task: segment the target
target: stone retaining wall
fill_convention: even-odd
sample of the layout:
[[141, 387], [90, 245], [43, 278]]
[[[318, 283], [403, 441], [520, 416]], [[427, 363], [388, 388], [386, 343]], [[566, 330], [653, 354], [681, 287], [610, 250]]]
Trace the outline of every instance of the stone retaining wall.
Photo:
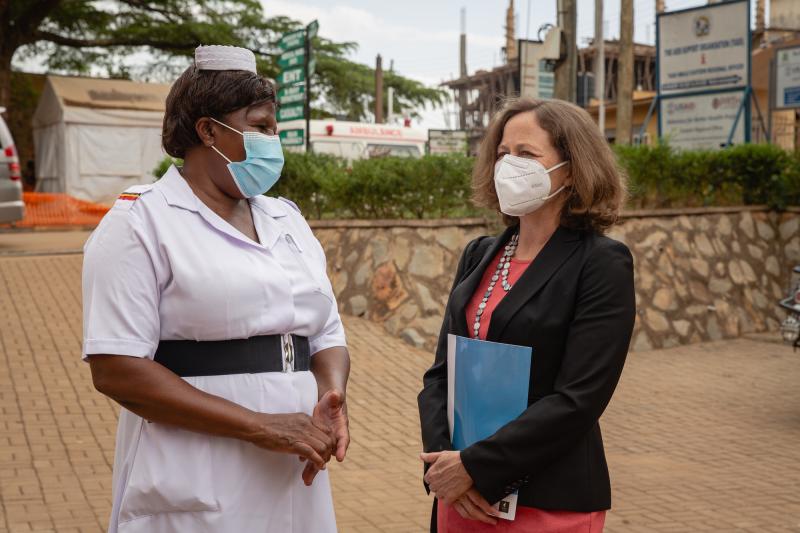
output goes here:
[[[775, 330], [783, 315], [775, 303], [783, 294], [791, 266], [800, 261], [800, 214], [792, 211], [778, 215], [761, 208], [735, 208], [628, 213], [609, 235], [628, 244], [634, 256], [638, 313], [631, 349], [643, 350], [738, 336], [745, 333]], [[326, 250], [331, 279], [342, 312], [380, 322], [390, 332], [417, 346], [432, 349], [439, 333], [441, 318], [460, 254], [467, 242], [480, 235], [498, 233], [499, 228], [479, 219], [428, 221], [312, 221], [312, 227]]]

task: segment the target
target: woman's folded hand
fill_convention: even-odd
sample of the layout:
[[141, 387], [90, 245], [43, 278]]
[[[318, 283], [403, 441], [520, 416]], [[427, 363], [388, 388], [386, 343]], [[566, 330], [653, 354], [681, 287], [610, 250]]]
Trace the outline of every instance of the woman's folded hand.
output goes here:
[[493, 525], [497, 525], [497, 520], [494, 515], [494, 510], [490, 504], [480, 495], [477, 490], [473, 487], [454, 503], [454, 507], [461, 516], [466, 519], [478, 521]]
[[473, 486], [473, 481], [462, 462], [458, 451], [441, 451], [443, 452], [425, 453], [420, 454], [423, 462], [432, 464], [425, 475], [424, 479], [439, 500], [451, 506]]

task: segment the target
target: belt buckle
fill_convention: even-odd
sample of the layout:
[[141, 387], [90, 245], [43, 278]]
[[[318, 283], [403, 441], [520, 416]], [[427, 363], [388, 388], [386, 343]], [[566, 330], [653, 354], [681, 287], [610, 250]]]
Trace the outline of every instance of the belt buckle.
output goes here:
[[293, 338], [291, 334], [286, 334], [281, 336], [282, 338], [282, 348], [283, 370], [284, 373], [289, 373], [295, 371], [295, 363]]

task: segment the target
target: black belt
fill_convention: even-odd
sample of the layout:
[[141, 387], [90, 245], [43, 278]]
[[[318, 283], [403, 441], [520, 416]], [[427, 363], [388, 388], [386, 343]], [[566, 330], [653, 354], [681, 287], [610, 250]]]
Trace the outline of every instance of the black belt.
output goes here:
[[292, 335], [266, 335], [248, 338], [216, 341], [161, 340], [155, 354], [154, 360], [182, 377], [272, 372], [305, 371], [310, 370], [310, 348], [308, 338]]

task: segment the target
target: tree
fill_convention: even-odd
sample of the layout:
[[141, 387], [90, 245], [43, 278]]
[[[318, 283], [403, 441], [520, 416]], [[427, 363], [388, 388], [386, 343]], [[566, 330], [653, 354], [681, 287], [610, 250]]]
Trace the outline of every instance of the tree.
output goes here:
[[[312, 78], [312, 97], [320, 97], [326, 103], [314, 113], [321, 116], [340, 116], [348, 120], [359, 121], [374, 111], [375, 83], [375, 70], [371, 67], [350, 61], [344, 58], [322, 52], [317, 62], [318, 77]], [[417, 110], [429, 103], [437, 105], [442, 103], [448, 95], [440, 89], [425, 87], [422, 83], [399, 75], [391, 71], [384, 71], [383, 85], [386, 92], [392, 86], [395, 97], [393, 111], [397, 114], [407, 114], [411, 116], [418, 116]], [[383, 104], [384, 109], [383, 116], [387, 118], [388, 102], [384, 93]]]
[[[70, 74], [103, 71], [110, 77], [165, 81], [173, 79], [188, 63], [199, 44], [222, 44], [243, 46], [255, 51], [261, 74], [274, 78], [278, 74], [276, 44], [281, 34], [302, 27], [299, 22], [284, 16], [267, 18], [259, 0], [111, 0], [100, 2], [93, 0], [0, 0], [0, 107], [9, 103], [12, 58], [42, 57], [50, 71]], [[312, 96], [317, 99], [314, 107], [321, 116], [341, 115], [354, 120], [365, 118], [367, 111], [363, 98], [374, 97], [373, 68], [350, 61], [345, 56], [358, 46], [351, 42], [337, 43], [317, 36], [313, 44], [318, 58], [317, 72], [312, 80]], [[393, 73], [387, 73], [385, 85], [395, 87], [397, 111], [413, 114], [415, 108], [428, 104], [441, 104], [447, 93]], [[150, 61], [137, 70], [131, 68], [124, 60], [138, 50], [149, 52]]]

